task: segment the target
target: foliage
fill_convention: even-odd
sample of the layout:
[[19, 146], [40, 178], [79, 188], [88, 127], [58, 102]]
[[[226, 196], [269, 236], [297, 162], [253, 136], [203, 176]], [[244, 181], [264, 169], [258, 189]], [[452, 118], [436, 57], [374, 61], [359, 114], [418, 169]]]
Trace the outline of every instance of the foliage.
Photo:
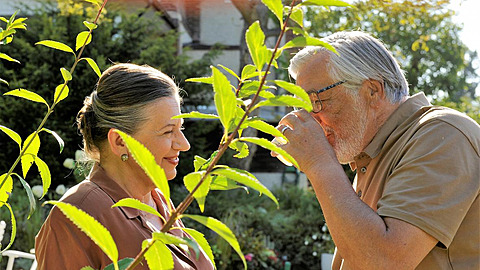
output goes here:
[[478, 123], [480, 124], [480, 97], [476, 97], [476, 99], [472, 99], [468, 97], [462, 97], [459, 101], [455, 102], [446, 97], [444, 98], [435, 100], [433, 103], [435, 105], [443, 106], [455, 109], [466, 114]]
[[[127, 62], [151, 65], [170, 75], [174, 75], [181, 88], [185, 88], [185, 79], [189, 77], [200, 76], [206, 73], [212, 59], [218, 54], [218, 50], [212, 51], [199, 60], [191, 61], [186, 55], [177, 55], [177, 33], [166, 31], [161, 27], [163, 23], [159, 16], [150, 16], [146, 11], [126, 12], [112, 8], [101, 18], [101, 26], [95, 30], [91, 44], [84, 50], [90, 58], [96, 60], [100, 69], [103, 70], [113, 62]], [[43, 39], [62, 41], [66, 44], [76, 45], [76, 33], [82, 32], [85, 28], [82, 22], [87, 18], [96, 16], [91, 11], [91, 5], [87, 5], [85, 9], [77, 8], [73, 14], [56, 8], [55, 4], [40, 2], [35, 10], [30, 7], [22, 7], [23, 12], [29, 15], [29, 31], [17, 33], [10, 46], [2, 46], [2, 52], [22, 61], [21, 65], [10, 61], [0, 63], [1, 77], [10, 81], [10, 89], [22, 88], [30, 90], [44, 97], [48, 103], [52, 101], [51, 92], [57, 87], [52, 83], [61, 80], [61, 72], [50, 72], [59, 69], [65, 64], [73, 64], [68, 54], [33, 45]], [[65, 159], [73, 156], [83, 143], [73, 127], [76, 115], [82, 104], [84, 97], [90, 93], [98, 77], [90, 68], [87, 62], [83, 61], [77, 65], [75, 79], [69, 83], [69, 97], [61, 102], [51, 116], [47, 126], [58, 133], [63, 138], [66, 147], [59, 156], [57, 142], [42, 133], [38, 136], [42, 143], [41, 158], [48, 163], [54, 183], [70, 185], [78, 181], [69, 170], [65, 169], [62, 164]], [[27, 137], [31, 131], [41, 120], [45, 105], [8, 97], [0, 98], [0, 124], [18, 132], [22, 138]], [[199, 85], [188, 85], [188, 95], [184, 99], [184, 106], [195, 108], [202, 104], [208, 104], [212, 95]], [[4, 133], [0, 132], [0, 171], [10, 167], [18, 153]], [[196, 127], [196, 132], [203, 134], [213, 131], [214, 123], [198, 125], [186, 123]], [[206, 142], [195, 144], [193, 148], [203, 153], [209, 146]], [[33, 185], [41, 182], [34, 169], [28, 180]], [[190, 165], [182, 162], [178, 171], [185, 173], [190, 170]], [[9, 90], [4, 86], [0, 86], [1, 93], [5, 93]], [[193, 154], [189, 154], [189, 161], [193, 160]]]
[[479, 81], [472, 64], [479, 59], [477, 53], [469, 51], [460, 39], [459, 34], [461, 27], [452, 22], [452, 18], [455, 13], [447, 8], [448, 0], [435, 0], [429, 1], [415, 0], [389, 1], [370, 0], [355, 2], [355, 9], [340, 10], [332, 9], [329, 13], [325, 10], [309, 10], [306, 14], [306, 19], [311, 22], [309, 31], [316, 36], [323, 36], [329, 34], [334, 30], [361, 30], [371, 33], [386, 44], [400, 62], [402, 67], [406, 70], [406, 76], [412, 92], [424, 91], [428, 95], [435, 97], [447, 92], [452, 101], [458, 102], [462, 96], [467, 95], [474, 99], [475, 89]]

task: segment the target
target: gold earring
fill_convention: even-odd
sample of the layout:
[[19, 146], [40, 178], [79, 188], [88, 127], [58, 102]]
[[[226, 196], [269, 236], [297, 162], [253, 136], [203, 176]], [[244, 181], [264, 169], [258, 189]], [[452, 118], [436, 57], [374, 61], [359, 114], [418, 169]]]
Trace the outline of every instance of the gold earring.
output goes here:
[[129, 157], [128, 154], [122, 154], [121, 156], [121, 160], [125, 162], [126, 161], [127, 161]]

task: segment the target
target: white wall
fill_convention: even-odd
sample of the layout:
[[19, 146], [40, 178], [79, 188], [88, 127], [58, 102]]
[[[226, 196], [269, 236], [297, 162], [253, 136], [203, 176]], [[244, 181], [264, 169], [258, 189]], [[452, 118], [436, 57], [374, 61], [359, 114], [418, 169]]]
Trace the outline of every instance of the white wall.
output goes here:
[[225, 45], [240, 45], [240, 36], [243, 26], [243, 21], [241, 15], [234, 5], [228, 1], [222, 0], [211, 0], [209, 1], [204, 1], [200, 4], [201, 12], [200, 39], [200, 44], [211, 45], [217, 43], [221, 43]]

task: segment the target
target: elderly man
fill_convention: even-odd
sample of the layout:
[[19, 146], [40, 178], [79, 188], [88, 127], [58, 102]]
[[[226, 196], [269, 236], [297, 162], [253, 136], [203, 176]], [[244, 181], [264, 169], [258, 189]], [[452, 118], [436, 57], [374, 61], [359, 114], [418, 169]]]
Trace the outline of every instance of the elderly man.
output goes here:
[[[480, 203], [479, 199], [480, 179], [480, 126], [470, 118], [451, 109], [432, 106], [422, 93], [409, 97], [407, 82], [399, 65], [382, 43], [365, 33], [355, 31], [337, 33], [323, 39], [337, 49], [338, 55], [319, 47], [305, 47], [291, 61], [289, 72], [299, 85], [309, 94], [313, 107], [312, 113], [301, 110], [290, 113], [281, 120], [278, 127], [290, 141], [282, 147], [294, 157], [311, 182], [321, 206], [330, 232], [337, 247], [332, 269], [480, 269]], [[357, 173], [352, 187], [340, 164], [349, 164]]]

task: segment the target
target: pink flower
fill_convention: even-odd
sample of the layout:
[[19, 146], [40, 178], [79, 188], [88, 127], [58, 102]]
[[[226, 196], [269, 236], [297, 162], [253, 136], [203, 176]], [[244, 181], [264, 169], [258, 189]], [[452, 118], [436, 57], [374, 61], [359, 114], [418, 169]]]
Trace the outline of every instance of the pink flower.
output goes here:
[[244, 256], [247, 261], [252, 261], [252, 260], [254, 256], [254, 254], [250, 253], [248, 253], [248, 254]]

